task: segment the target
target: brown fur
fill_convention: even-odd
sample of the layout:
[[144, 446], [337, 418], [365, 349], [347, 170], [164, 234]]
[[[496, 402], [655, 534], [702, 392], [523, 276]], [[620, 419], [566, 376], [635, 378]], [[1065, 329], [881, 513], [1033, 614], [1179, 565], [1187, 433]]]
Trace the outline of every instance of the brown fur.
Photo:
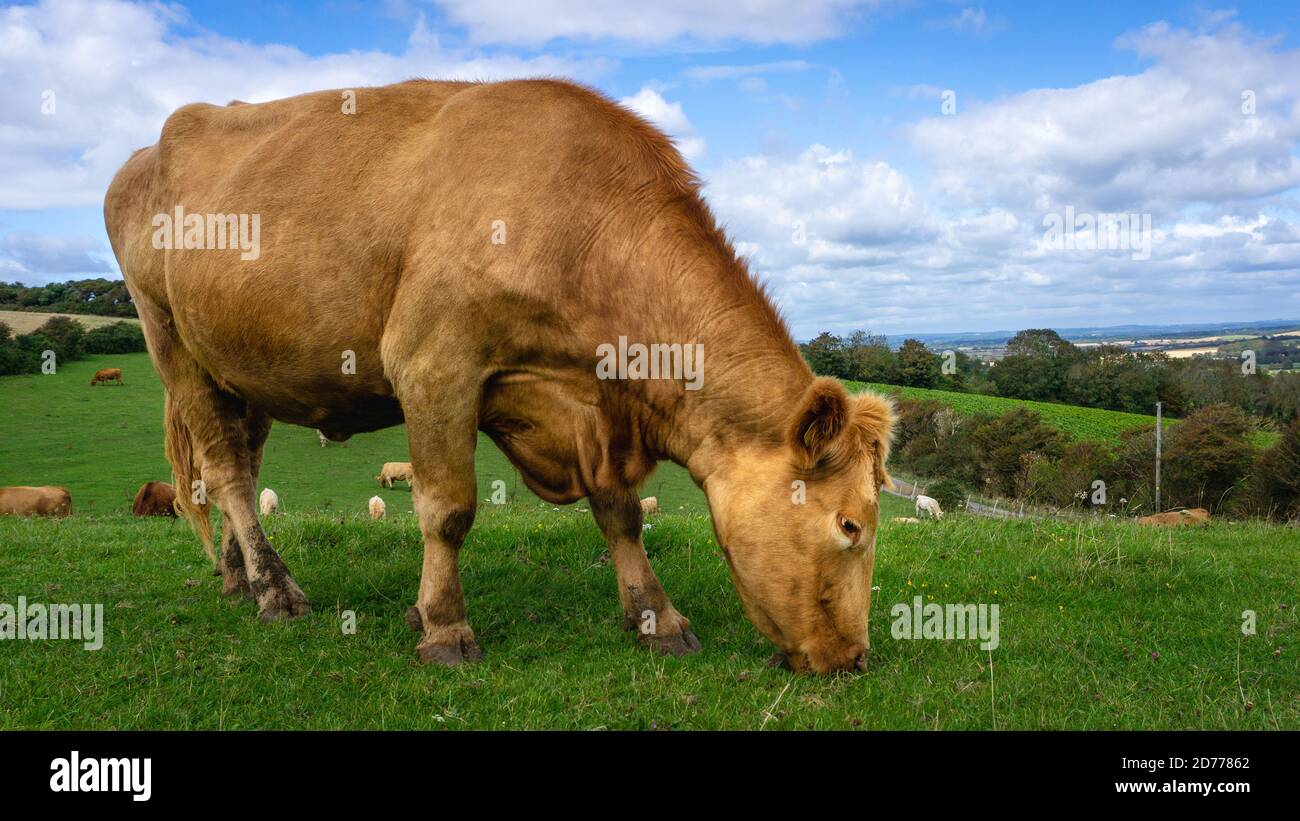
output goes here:
[[176, 495], [174, 487], [170, 484], [157, 481], [150, 481], [140, 487], [133, 501], [132, 510], [133, 515], [137, 517], [156, 516], [167, 516], [175, 518], [177, 514], [175, 505]]
[[[485, 84], [418, 81], [357, 91], [357, 115], [341, 115], [337, 90], [236, 107], [188, 105], [169, 117], [158, 144], [133, 155], [116, 177], [104, 202], [108, 232], [142, 320], [151, 356], [168, 390], [168, 451], [180, 480], [198, 473], [236, 536], [265, 618], [305, 612], [305, 599], [265, 539], [251, 502], [263, 439], [251, 434], [269, 418], [319, 429], [333, 440], [406, 421], [425, 556], [417, 606], [421, 658], [452, 664], [479, 657], [459, 584], [458, 555], [477, 503], [473, 453], [477, 430], [485, 431], [510, 458], [531, 490], [554, 504], [589, 498], [610, 546], [626, 618], [653, 609], [657, 631], [641, 641], [664, 652], [690, 652], [700, 646], [650, 570], [641, 541], [637, 488], [663, 458], [683, 464], [706, 491], [739, 594], [757, 627], [790, 655], [792, 667], [822, 671], [851, 667], [864, 654], [879, 486], [883, 484], [893, 414], [886, 401], [813, 378], [774, 307], [740, 261], [700, 197], [697, 182], [669, 140], [640, 118], [589, 90], [555, 80]], [[597, 347], [621, 336], [635, 341], [704, 344], [706, 370], [701, 391], [687, 391], [680, 380], [622, 381], [596, 379]], [[261, 214], [261, 257], [241, 261], [238, 251], [154, 250], [152, 217], [179, 204], [189, 213]], [[806, 504], [791, 503], [794, 481], [806, 483]], [[355, 375], [339, 369], [343, 351], [355, 353]], [[491, 242], [497, 220], [506, 226], [505, 244]]]
[[122, 374], [120, 368], [111, 368], [107, 369], [100, 369], [94, 374], [90, 383], [92, 387], [101, 382], [106, 384], [111, 381], [116, 381], [119, 385], [124, 384], [122, 380]]
[[1208, 524], [1210, 520], [1210, 514], [1208, 510], [1200, 508], [1172, 511], [1141, 517], [1137, 520], [1139, 524], [1159, 526], [1175, 526]]
[[72, 501], [69, 491], [63, 487], [45, 486], [34, 487], [26, 486], [0, 488], [0, 515], [43, 516], [62, 517], [72, 514]]

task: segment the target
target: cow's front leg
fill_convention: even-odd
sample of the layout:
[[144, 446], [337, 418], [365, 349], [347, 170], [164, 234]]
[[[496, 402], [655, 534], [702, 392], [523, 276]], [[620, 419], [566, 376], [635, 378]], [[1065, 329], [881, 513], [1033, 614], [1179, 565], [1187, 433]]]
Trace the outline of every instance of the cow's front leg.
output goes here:
[[700, 648], [699, 641], [689, 628], [689, 621], [674, 608], [648, 561], [642, 538], [642, 512], [638, 496], [633, 491], [623, 493], [605, 494], [590, 497], [593, 515], [607, 541], [614, 566], [623, 610], [625, 628], [637, 632], [638, 641], [656, 651], [672, 655], [695, 654]]
[[[483, 656], [467, 620], [459, 570], [459, 551], [474, 520], [477, 496], [474, 463], [476, 432], [475, 404], [459, 424], [448, 423], [448, 416], [406, 412], [408, 435], [414, 477], [412, 500], [424, 540], [424, 556], [417, 603], [407, 613], [408, 624], [423, 634], [416, 650], [423, 661], [453, 666]], [[421, 401], [403, 403], [418, 410], [437, 406], [428, 403], [447, 400], [442, 397], [426, 397]]]
[[217, 566], [217, 573], [223, 578], [222, 595], [228, 597], [251, 597], [251, 591], [241, 548], [237, 540], [232, 526], [225, 526], [223, 530], [221, 550]]

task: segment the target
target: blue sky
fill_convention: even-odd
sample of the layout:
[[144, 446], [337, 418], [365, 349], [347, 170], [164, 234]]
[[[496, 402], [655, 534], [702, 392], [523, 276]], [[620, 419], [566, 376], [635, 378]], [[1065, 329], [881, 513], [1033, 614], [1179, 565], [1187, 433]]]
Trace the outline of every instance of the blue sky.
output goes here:
[[[799, 337], [857, 328], [896, 333], [1062, 326], [1300, 318], [1300, 42], [1300, 5], [1280, 3], [997, 3], [845, 0], [619, 3], [612, 0], [459, 0], [307, 3], [201, 2], [162, 5], [50, 0], [0, 7], [0, 277], [34, 283], [85, 275], [116, 275], [98, 205], [112, 173], [134, 148], [153, 142], [167, 112], [188, 101], [262, 100], [310, 90], [394, 82], [412, 76], [498, 78], [546, 74], [576, 78], [637, 109], [672, 135], [705, 182], [705, 194], [758, 275], [767, 281]], [[1150, 221], [1150, 252], [1054, 246], [1044, 225], [1067, 213], [1126, 213]]]

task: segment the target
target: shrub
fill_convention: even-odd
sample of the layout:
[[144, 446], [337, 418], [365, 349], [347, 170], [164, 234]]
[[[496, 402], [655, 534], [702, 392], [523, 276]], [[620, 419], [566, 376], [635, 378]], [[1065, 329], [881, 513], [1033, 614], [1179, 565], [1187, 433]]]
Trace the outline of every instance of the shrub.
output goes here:
[[925, 490], [925, 494], [933, 498], [939, 503], [942, 510], [946, 512], [951, 512], [963, 509], [967, 493], [966, 489], [956, 480], [945, 478], [933, 483]]
[[1280, 440], [1256, 460], [1247, 481], [1245, 512], [1278, 520], [1300, 519], [1300, 418], [1290, 424], [1284, 431]]
[[1220, 404], [1203, 408], [1185, 419], [1171, 431], [1170, 446], [1165, 454], [1162, 470], [1167, 506], [1205, 507], [1213, 511], [1224, 503], [1247, 475], [1254, 457], [1254, 449], [1250, 442], [1252, 427], [1246, 414], [1237, 407]]
[[117, 322], [91, 330], [84, 337], [84, 347], [88, 354], [120, 354], [146, 351], [145, 339], [140, 325], [127, 322]]

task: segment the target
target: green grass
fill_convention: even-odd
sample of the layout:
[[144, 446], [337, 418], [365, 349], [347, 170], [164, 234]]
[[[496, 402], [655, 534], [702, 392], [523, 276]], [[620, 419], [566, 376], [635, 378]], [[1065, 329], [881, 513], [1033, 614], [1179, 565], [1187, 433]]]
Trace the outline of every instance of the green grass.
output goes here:
[[[1137, 427], [1154, 428], [1155, 416], [1099, 409], [976, 394], [882, 384], [845, 381], [846, 386], [852, 391], [870, 390], [911, 400], [935, 400], [964, 415], [983, 413], [999, 415], [1021, 407], [1037, 412], [1045, 424], [1060, 430], [1073, 440], [1084, 441], [1117, 442], [1121, 432]], [[1176, 420], [1164, 419], [1165, 427], [1173, 424]]]
[[[556, 510], [521, 491], [505, 506], [483, 505], [463, 551], [463, 579], [470, 621], [486, 654], [477, 665], [451, 669], [420, 665], [402, 615], [417, 593], [422, 547], [414, 517], [400, 514], [378, 523], [360, 517], [379, 460], [404, 458], [399, 430], [358, 437], [343, 447], [320, 448], [312, 431], [276, 426], [264, 471], [289, 512], [266, 520], [267, 530], [313, 603], [312, 614], [289, 623], [261, 625], [252, 604], [223, 601], [196, 540], [181, 522], [134, 519], [122, 512], [138, 482], [161, 475], [160, 393], [146, 360], [120, 356], [128, 386], [88, 388], [89, 372], [107, 362], [76, 363], [55, 376], [0, 379], [0, 413], [15, 422], [0, 443], [0, 484], [62, 483], [72, 487], [77, 514], [66, 520], [0, 518], [0, 602], [102, 602], [106, 619], [104, 648], [90, 653], [71, 641], [0, 642], [0, 730], [22, 728], [951, 728], [1300, 728], [1300, 656], [1295, 579], [1300, 575], [1300, 544], [1294, 530], [1255, 523], [1217, 523], [1202, 529], [1158, 530], [1106, 519], [1000, 521], [954, 516], [917, 526], [887, 521], [908, 512], [907, 501], [886, 497], [879, 536], [869, 673], [817, 679], [764, 666], [772, 649], [743, 616], [702, 506], [667, 477], [658, 492], [666, 510], [645, 534], [648, 554], [676, 606], [690, 618], [704, 650], [686, 659], [654, 656], [621, 630], [621, 609], [602, 540], [583, 503]], [[1001, 646], [989, 654], [972, 642], [892, 639], [890, 608], [919, 594], [936, 602], [999, 604]], [[479, 474], [510, 470], [490, 446], [480, 449]], [[1258, 634], [1242, 636], [1241, 612], [1258, 614]], [[382, 493], [392, 509], [410, 496], [403, 490]], [[340, 629], [345, 610], [357, 615], [355, 635]]]
[[[470, 620], [487, 655], [479, 664], [452, 670], [419, 665], [402, 614], [416, 594], [422, 544], [411, 516], [380, 522], [299, 513], [269, 520], [269, 532], [313, 602], [313, 614], [291, 623], [259, 625], [253, 604], [223, 601], [194, 540], [181, 524], [117, 517], [0, 521], [0, 601], [102, 602], [107, 620], [103, 650], [87, 652], [74, 642], [6, 642], [0, 646], [0, 729], [27, 728], [934, 728], [1300, 728], [1300, 644], [1297, 640], [1295, 539], [1264, 525], [1217, 525], [1201, 530], [1149, 530], [1130, 523], [974, 520], [957, 517], [924, 526], [884, 524], [880, 539], [869, 673], [817, 679], [764, 666], [771, 649], [743, 617], [704, 515], [674, 513], [657, 518], [647, 536], [647, 550], [674, 602], [692, 621], [704, 650], [691, 658], [664, 658], [637, 647], [623, 630], [613, 572], [603, 559], [603, 543], [587, 514], [523, 506], [484, 509], [464, 548], [463, 575]], [[991, 655], [970, 641], [894, 640], [889, 608], [918, 594], [943, 602], [999, 603], [1001, 644]], [[1258, 635], [1243, 637], [1239, 614], [1249, 608], [1258, 613]], [[341, 613], [352, 610], [358, 619], [354, 636], [341, 632]]]

